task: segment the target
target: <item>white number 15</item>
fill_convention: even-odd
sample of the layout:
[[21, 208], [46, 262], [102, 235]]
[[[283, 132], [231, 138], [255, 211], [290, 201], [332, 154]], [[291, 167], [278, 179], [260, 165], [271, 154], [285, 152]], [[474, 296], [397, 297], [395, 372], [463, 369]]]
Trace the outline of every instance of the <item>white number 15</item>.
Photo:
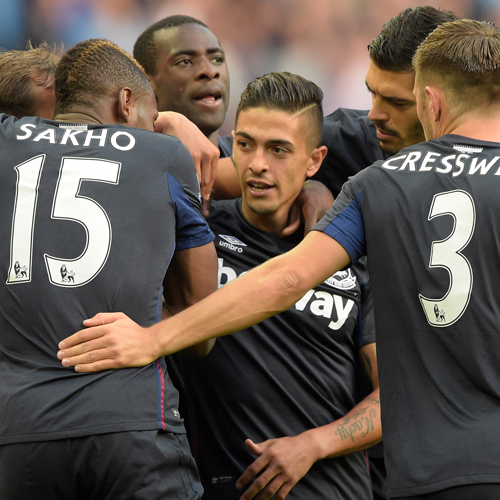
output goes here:
[[[72, 287], [80, 286], [92, 280], [100, 271], [106, 262], [109, 254], [112, 238], [111, 225], [107, 214], [101, 205], [94, 200], [79, 194], [82, 182], [91, 181], [118, 184], [121, 163], [98, 159], [65, 157], [62, 160], [53, 201], [51, 218], [74, 221], [82, 225], [86, 234], [86, 242], [81, 254], [75, 259], [67, 259], [44, 254], [45, 264], [50, 282], [57, 286]], [[7, 284], [30, 282], [32, 277], [33, 243], [39, 186], [46, 155], [40, 155], [16, 166], [17, 177], [16, 196], [12, 224], [10, 262]]]

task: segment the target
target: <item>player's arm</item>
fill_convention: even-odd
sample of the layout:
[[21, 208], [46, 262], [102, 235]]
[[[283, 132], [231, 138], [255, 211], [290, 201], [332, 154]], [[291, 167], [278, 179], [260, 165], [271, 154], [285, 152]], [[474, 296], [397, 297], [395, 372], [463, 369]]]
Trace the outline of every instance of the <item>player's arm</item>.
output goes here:
[[[259, 500], [266, 500], [272, 498], [283, 500], [295, 485], [309, 470], [316, 461], [327, 458], [332, 458], [369, 448], [381, 440], [382, 434], [380, 416], [380, 405], [378, 380], [372, 369], [371, 373], [376, 389], [342, 418], [324, 426], [308, 430], [296, 436], [268, 440], [261, 443], [255, 443], [247, 438], [245, 443], [249, 451], [258, 457], [246, 470], [236, 483], [237, 487], [242, 488], [254, 477], [260, 474], [242, 496], [240, 500], [250, 500], [260, 493]], [[369, 366], [376, 366], [376, 355], [375, 344], [371, 343], [361, 348]]]
[[219, 159], [220, 152], [218, 148], [212, 144], [194, 123], [193, 123], [182, 114], [174, 112], [160, 112], [155, 124], [155, 131], [168, 134], [178, 138], [186, 147], [193, 158], [200, 182], [201, 194], [204, 199], [208, 200], [212, 192], [212, 188], [217, 172], [217, 163]]
[[213, 199], [217, 200], [232, 199], [240, 197], [242, 193], [236, 169], [232, 159], [228, 157], [219, 159], [216, 177], [213, 188]]
[[148, 328], [143, 328], [121, 313], [101, 313], [83, 323], [87, 327], [61, 342], [58, 358], [62, 360], [64, 366], [74, 366], [77, 371], [94, 371], [131, 366], [143, 366], [164, 355], [170, 354], [203, 341], [242, 330], [290, 307], [311, 288], [326, 279], [338, 270], [347, 266], [350, 261], [348, 253], [339, 243], [324, 233], [313, 231], [293, 250], [268, 261], [226, 285], [188, 309], [170, 318]]
[[[193, 305], [217, 290], [217, 256], [213, 242], [202, 246], [175, 251], [164, 281], [164, 291], [165, 307], [168, 312], [168, 316], [172, 316]], [[184, 350], [183, 354], [199, 357], [207, 355], [215, 344], [215, 339], [209, 339]]]

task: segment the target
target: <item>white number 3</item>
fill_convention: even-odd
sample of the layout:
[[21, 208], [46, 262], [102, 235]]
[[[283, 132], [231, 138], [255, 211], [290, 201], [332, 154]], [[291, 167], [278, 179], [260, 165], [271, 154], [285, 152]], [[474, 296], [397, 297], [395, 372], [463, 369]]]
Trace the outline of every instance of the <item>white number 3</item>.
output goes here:
[[438, 267], [447, 269], [449, 276], [449, 289], [442, 298], [430, 299], [418, 294], [428, 322], [433, 326], [440, 327], [447, 327], [458, 321], [465, 311], [469, 303], [473, 285], [473, 274], [471, 266], [467, 259], [461, 252], [469, 243], [474, 232], [476, 219], [476, 213], [474, 201], [467, 192], [459, 190], [435, 194], [430, 210], [428, 220], [448, 214], [454, 218], [454, 226], [452, 232], [446, 239], [439, 241], [433, 241], [431, 251], [429, 266], [431, 268]]
[[[71, 220], [82, 225], [86, 233], [86, 243], [79, 258], [69, 260], [44, 254], [46, 268], [50, 282], [57, 286], [70, 287], [81, 286], [90, 281], [98, 274], [106, 262], [110, 251], [112, 236], [111, 226], [107, 213], [96, 201], [79, 194], [82, 181], [92, 181], [118, 184], [121, 164], [107, 160], [83, 158], [66, 158], [62, 159], [60, 171], [53, 202], [51, 217], [55, 219]], [[17, 178], [16, 195], [12, 225], [10, 263], [7, 284], [30, 282], [32, 278], [33, 238], [39, 186], [45, 155], [40, 155], [16, 166]]]

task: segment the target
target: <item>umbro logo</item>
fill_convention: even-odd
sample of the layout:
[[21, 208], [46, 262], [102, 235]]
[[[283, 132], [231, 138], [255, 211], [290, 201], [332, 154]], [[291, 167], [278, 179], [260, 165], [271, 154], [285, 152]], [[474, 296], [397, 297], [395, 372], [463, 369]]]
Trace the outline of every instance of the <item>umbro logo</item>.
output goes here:
[[233, 236], [225, 235], [220, 234], [219, 236], [226, 241], [231, 244], [241, 246], [247, 246], [247, 245], [237, 238]]
[[220, 234], [219, 236], [221, 239], [218, 243], [219, 246], [235, 252], [242, 253], [244, 249], [241, 247], [246, 247], [247, 245], [237, 238], [233, 236]]

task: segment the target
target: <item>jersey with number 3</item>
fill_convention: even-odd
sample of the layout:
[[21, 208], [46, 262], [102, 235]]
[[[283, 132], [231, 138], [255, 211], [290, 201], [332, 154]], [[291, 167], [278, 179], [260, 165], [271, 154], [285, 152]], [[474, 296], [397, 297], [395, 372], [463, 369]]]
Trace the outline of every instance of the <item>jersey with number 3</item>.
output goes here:
[[418, 495], [462, 484], [500, 481], [500, 463], [498, 459], [500, 408], [500, 144], [478, 141], [455, 135], [447, 136], [404, 149], [394, 157], [378, 162], [349, 180], [332, 209], [316, 227], [338, 241], [347, 251], [354, 262], [362, 254], [367, 254], [374, 299], [382, 406], [382, 418], [388, 478], [387, 483], [389, 497]]
[[210, 242], [213, 237], [201, 213], [198, 182], [190, 154], [177, 139], [152, 132], [115, 125], [103, 126], [65, 124], [36, 118], [17, 119], [0, 114], [0, 279], [0, 444], [54, 439], [128, 430], [158, 429], [185, 432], [177, 410], [177, 393], [171, 384], [162, 359], [143, 368], [83, 374], [62, 366], [56, 356], [60, 340], [83, 328], [82, 321], [100, 312], [122, 311], [144, 327], [160, 319], [163, 280], [174, 250], [195, 247]]

